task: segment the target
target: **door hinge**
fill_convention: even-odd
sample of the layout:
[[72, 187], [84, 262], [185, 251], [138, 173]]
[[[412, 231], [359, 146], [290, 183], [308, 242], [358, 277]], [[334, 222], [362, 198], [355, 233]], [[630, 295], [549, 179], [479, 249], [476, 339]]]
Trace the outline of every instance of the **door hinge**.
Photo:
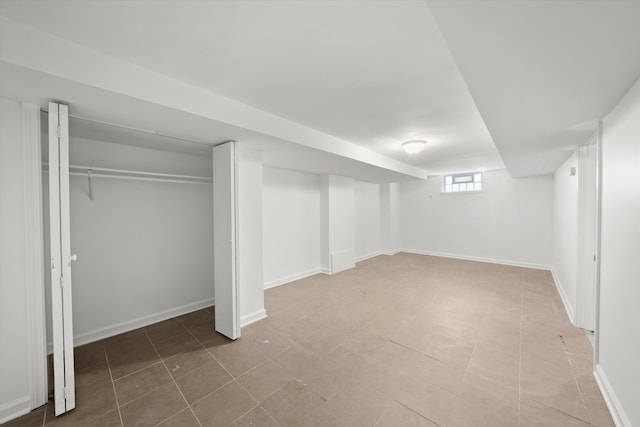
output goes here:
[[60, 287], [63, 288], [64, 286], [64, 278], [62, 275], [60, 278]]

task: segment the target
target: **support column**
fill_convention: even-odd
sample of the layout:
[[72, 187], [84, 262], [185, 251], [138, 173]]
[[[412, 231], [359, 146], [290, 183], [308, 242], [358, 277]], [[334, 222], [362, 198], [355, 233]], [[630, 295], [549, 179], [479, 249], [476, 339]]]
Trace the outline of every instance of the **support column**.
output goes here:
[[324, 175], [320, 177], [321, 235], [321, 271], [327, 274], [334, 274], [355, 267], [354, 250], [354, 178], [332, 175]]
[[264, 302], [263, 254], [262, 181], [263, 164], [262, 164], [262, 152], [248, 148], [239, 141], [236, 152], [237, 206], [237, 276], [240, 298], [240, 324], [244, 326], [266, 317]]
[[29, 309], [27, 320], [29, 335], [28, 357], [30, 372], [31, 410], [47, 403], [47, 354], [46, 347], [44, 287], [43, 223], [42, 200], [41, 133], [40, 108], [36, 105], [22, 103], [21, 107], [22, 117], [22, 142], [24, 190], [25, 233], [24, 237], [25, 253], [25, 265], [27, 301]]
[[400, 232], [399, 207], [399, 183], [386, 183], [380, 185], [381, 221], [381, 240], [382, 252], [387, 255], [393, 255], [400, 251], [400, 241], [399, 236]]

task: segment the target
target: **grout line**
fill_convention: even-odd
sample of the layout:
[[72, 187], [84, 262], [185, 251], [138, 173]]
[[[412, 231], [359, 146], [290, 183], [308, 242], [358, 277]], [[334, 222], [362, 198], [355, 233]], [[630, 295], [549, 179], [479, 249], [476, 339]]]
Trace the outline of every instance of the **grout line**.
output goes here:
[[374, 424], [373, 427], [376, 427], [380, 422], [384, 416], [387, 412], [389, 408], [387, 405]]
[[156, 362], [150, 365], [148, 365], [142, 368], [138, 369], [120, 377], [111, 380], [115, 381], [113, 382], [118, 381], [127, 378], [144, 370], [163, 362], [162, 361], [161, 359]]
[[49, 405], [48, 404], [48, 399], [47, 401], [47, 405], [46, 403], [45, 408], [43, 412], [44, 414], [43, 413], [42, 427], [44, 427], [46, 423], [46, 418]]
[[519, 328], [520, 332], [519, 349], [519, 359], [518, 382], [518, 420], [519, 426], [522, 422], [522, 360], [523, 350], [522, 352], [523, 334], [523, 327], [524, 305], [524, 283], [522, 283], [520, 295], [520, 305]]
[[[189, 409], [196, 420], [201, 427], [202, 427], [202, 424], [196, 415], [177, 383], [175, 379], [169, 370], [166, 364], [155, 346], [151, 341], [146, 331], [142, 331], [151, 343], [155, 351], [166, 371], [170, 377], [174, 385], [180, 394], [186, 404], [188, 409]], [[170, 417], [166, 419], [168, 419], [176, 415], [184, 410], [179, 411]], [[165, 420], [161, 421], [160, 423], [167, 421]]]
[[122, 415], [120, 410], [120, 406], [115, 386], [115, 381], [114, 381], [112, 373], [108, 355], [105, 347], [104, 346], [103, 350], [109, 372], [110, 377], [115, 399], [116, 407], [119, 417], [121, 425], [122, 426], [124, 426]]

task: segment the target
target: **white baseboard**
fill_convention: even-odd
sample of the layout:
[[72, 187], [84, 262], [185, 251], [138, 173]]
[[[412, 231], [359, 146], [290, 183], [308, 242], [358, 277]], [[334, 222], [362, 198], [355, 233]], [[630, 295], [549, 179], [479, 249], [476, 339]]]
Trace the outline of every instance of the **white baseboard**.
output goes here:
[[31, 411], [30, 397], [28, 395], [21, 398], [15, 399], [4, 404], [0, 405], [0, 424], [4, 423], [19, 417], [28, 413]]
[[304, 272], [298, 273], [293, 274], [285, 277], [269, 281], [264, 283], [264, 288], [265, 290], [298, 280], [318, 274], [322, 272], [321, 268], [318, 267]]
[[[104, 327], [80, 334], [74, 336], [74, 347], [86, 344], [136, 329], [169, 319], [178, 316], [209, 307], [214, 305], [214, 298], [208, 299], [188, 304], [160, 312]], [[53, 345], [50, 341], [48, 344], [48, 352], [50, 355], [53, 351]]]
[[361, 256], [355, 258], [355, 262], [357, 263], [368, 259], [371, 258], [378, 256], [382, 254], [382, 251], [377, 251], [372, 253], [371, 253]]
[[382, 254], [386, 255], [391, 256], [395, 255], [403, 251], [400, 249], [395, 249], [397, 250], [389, 251], [383, 251]]
[[602, 366], [598, 364], [595, 368], [594, 375], [596, 381], [598, 385], [606, 404], [617, 427], [633, 427], [606, 376]]
[[417, 249], [411, 249], [403, 248], [395, 253], [402, 252], [423, 255], [457, 259], [481, 262], [496, 264], [500, 264], [519, 267], [551, 271], [551, 266], [547, 265], [511, 260], [489, 258], [466, 255], [436, 252]]
[[264, 308], [253, 313], [248, 314], [241, 317], [240, 324], [241, 322], [241, 327], [244, 327], [267, 317], [266, 311]]
[[565, 292], [561, 282], [559, 278], [554, 269], [551, 270], [551, 271], [554, 282], [562, 301], [569, 319], [574, 326], [576, 325], [576, 319], [574, 310]]
[[329, 268], [321, 267], [320, 269], [320, 273], [328, 275], [331, 275], [331, 270]]

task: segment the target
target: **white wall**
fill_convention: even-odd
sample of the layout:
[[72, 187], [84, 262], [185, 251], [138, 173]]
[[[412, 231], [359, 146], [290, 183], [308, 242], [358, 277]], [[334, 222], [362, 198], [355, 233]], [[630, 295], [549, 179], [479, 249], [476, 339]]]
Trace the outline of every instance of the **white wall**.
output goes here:
[[571, 321], [575, 323], [578, 262], [578, 175], [570, 176], [570, 168], [578, 166], [578, 156], [575, 152], [554, 174], [553, 235], [553, 275]]
[[[71, 249], [79, 258], [73, 265], [73, 305], [75, 346], [158, 321], [213, 304], [213, 208], [211, 184], [177, 183], [93, 177], [93, 200], [89, 200], [87, 177], [71, 176], [70, 183]], [[211, 159], [103, 142], [76, 139], [72, 137], [70, 143], [71, 163], [112, 168], [126, 168], [158, 172], [206, 174], [201, 165], [203, 161], [210, 165], [207, 175], [211, 175]], [[45, 230], [45, 259], [49, 259], [47, 174], [44, 178]], [[47, 292], [47, 307], [50, 311], [50, 292]], [[176, 160], [174, 166], [167, 167], [172, 159]]]
[[620, 426], [640, 426], [640, 406], [638, 400], [640, 376], [640, 317], [637, 313], [640, 300], [640, 270], [638, 266], [640, 259], [640, 81], [638, 81], [608, 116], [603, 120], [602, 150], [602, 198], [600, 295], [598, 340], [599, 346], [599, 359], [596, 368], [596, 374], [606, 399], [613, 409], [614, 417]]
[[22, 169], [22, 125], [20, 104], [2, 99], [0, 103], [0, 186], [0, 423], [30, 410], [28, 350], [28, 315], [25, 262], [25, 224], [24, 185]]
[[240, 317], [241, 327], [261, 319], [266, 316], [264, 304], [263, 252], [262, 185], [263, 175], [262, 152], [244, 147], [242, 143], [236, 143], [236, 202], [237, 206], [236, 227], [237, 239], [236, 254], [237, 278], [240, 303]]
[[332, 175], [322, 175], [320, 179], [320, 231], [321, 271], [332, 274], [355, 267], [354, 250], [354, 178]]
[[315, 175], [280, 169], [263, 167], [263, 240], [264, 286], [268, 288], [320, 272], [320, 197], [319, 176]]
[[401, 243], [404, 251], [436, 255], [448, 256], [543, 268], [551, 268], [552, 233], [553, 177], [547, 176], [512, 179], [505, 170], [484, 172], [483, 179], [484, 192], [468, 194], [441, 194], [441, 177], [431, 177], [426, 181], [402, 182], [400, 192]]
[[380, 185], [381, 221], [381, 244], [383, 253], [390, 255], [397, 253], [400, 249], [400, 183], [387, 183]]
[[354, 254], [356, 261], [358, 261], [381, 254], [381, 209], [380, 186], [381, 185], [355, 181], [354, 186]]

